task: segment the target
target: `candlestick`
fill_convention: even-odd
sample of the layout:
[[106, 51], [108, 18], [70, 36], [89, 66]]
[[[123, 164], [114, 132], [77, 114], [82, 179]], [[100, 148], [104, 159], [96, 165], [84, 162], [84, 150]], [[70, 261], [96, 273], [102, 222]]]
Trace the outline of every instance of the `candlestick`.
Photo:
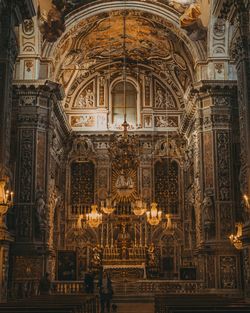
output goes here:
[[106, 233], [106, 245], [107, 247], [109, 243], [108, 236], [109, 231], [108, 227], [109, 229], [108, 224], [107, 222]]
[[103, 222], [101, 225], [101, 247], [103, 247]]
[[136, 224], [134, 224], [134, 228], [135, 236], [135, 247], [137, 245], [136, 238]]
[[140, 222], [140, 248], [142, 245], [142, 225]]
[[111, 246], [113, 249], [113, 223], [111, 223]]
[[13, 192], [9, 193], [11, 194], [11, 203], [15, 202], [13, 201], [14, 199], [14, 193]]

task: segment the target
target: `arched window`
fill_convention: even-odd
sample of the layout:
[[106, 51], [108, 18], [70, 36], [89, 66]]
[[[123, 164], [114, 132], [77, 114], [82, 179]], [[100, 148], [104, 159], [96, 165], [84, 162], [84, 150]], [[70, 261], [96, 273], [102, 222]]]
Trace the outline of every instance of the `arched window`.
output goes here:
[[156, 162], [155, 167], [155, 181], [154, 185], [155, 191], [155, 199], [158, 204], [158, 207], [161, 208], [164, 213], [178, 213], [179, 203], [179, 166], [177, 162], [169, 159], [165, 159]]
[[124, 90], [125, 88], [126, 102], [126, 109], [127, 121], [129, 124], [136, 125], [137, 115], [137, 91], [135, 87], [132, 83], [128, 82], [124, 83], [123, 81], [116, 84], [115, 84], [112, 90], [112, 123], [116, 124], [118, 125], [123, 123], [124, 119]]

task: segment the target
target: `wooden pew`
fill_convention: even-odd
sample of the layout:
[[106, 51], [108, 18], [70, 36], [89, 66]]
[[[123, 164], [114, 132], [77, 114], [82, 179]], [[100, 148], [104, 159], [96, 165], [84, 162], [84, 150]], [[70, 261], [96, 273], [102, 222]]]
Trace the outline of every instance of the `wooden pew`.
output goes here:
[[244, 302], [244, 300], [239, 298], [232, 299], [224, 296], [214, 295], [159, 295], [155, 297], [155, 313], [206, 313], [210, 312], [227, 313], [243, 313], [250, 312], [250, 304]]
[[98, 302], [96, 296], [87, 296], [83, 295], [79, 296], [65, 295], [61, 296], [61, 295], [52, 296], [46, 295], [48, 296], [40, 296], [24, 300], [15, 301], [0, 305], [0, 313], [25, 313], [23, 312], [32, 313], [68, 313], [98, 313]]

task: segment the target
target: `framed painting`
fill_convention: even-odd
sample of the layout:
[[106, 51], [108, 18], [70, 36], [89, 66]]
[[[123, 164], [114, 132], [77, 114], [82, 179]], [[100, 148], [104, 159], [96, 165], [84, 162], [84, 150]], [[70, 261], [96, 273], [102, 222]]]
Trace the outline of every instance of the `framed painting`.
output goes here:
[[77, 259], [75, 251], [66, 250], [62, 251], [58, 251], [57, 256], [57, 279], [63, 281], [69, 281], [76, 280], [76, 279]]

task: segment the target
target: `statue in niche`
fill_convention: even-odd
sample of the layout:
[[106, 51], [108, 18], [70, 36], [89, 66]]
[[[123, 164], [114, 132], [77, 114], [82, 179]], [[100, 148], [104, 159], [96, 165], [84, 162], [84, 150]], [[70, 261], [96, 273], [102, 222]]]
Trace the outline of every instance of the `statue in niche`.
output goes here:
[[202, 205], [203, 217], [204, 227], [205, 229], [209, 229], [214, 223], [215, 222], [215, 218], [214, 207], [213, 198], [211, 194], [207, 193], [204, 198]]
[[92, 263], [93, 267], [100, 267], [101, 265], [101, 256], [102, 250], [100, 246], [98, 245], [94, 247], [92, 251], [93, 251], [93, 258]]
[[148, 263], [149, 267], [156, 267], [157, 265], [157, 261], [155, 253], [155, 247], [153, 243], [151, 243], [148, 248]]
[[40, 228], [40, 229], [45, 227], [46, 225], [47, 220], [46, 213], [46, 204], [44, 200], [44, 196], [42, 192], [40, 191], [39, 190], [37, 197], [35, 206], [36, 212], [35, 210], [35, 215]]

